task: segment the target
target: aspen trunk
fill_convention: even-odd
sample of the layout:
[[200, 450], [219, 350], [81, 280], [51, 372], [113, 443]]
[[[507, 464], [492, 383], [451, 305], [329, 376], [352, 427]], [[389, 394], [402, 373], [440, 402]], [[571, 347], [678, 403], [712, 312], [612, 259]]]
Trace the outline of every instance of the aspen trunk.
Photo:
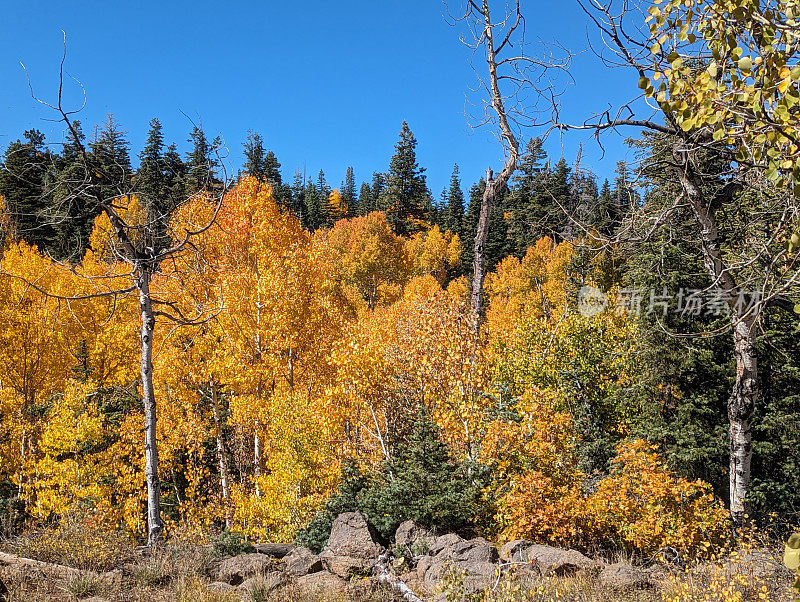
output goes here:
[[160, 484], [158, 470], [158, 452], [156, 431], [157, 417], [153, 381], [153, 373], [152, 356], [155, 321], [149, 287], [151, 275], [147, 267], [140, 267], [136, 274], [136, 283], [139, 295], [141, 320], [141, 332], [140, 336], [141, 352], [140, 366], [142, 385], [142, 393], [145, 418], [145, 472], [147, 487], [147, 511], [148, 545], [157, 545], [162, 540], [163, 526], [160, 510]]
[[724, 186], [712, 199], [706, 199], [697, 178], [680, 150], [676, 150], [674, 156], [685, 165], [676, 171], [687, 199], [699, 224], [704, 264], [715, 288], [726, 301], [729, 307], [734, 340], [734, 352], [736, 367], [735, 383], [728, 400], [729, 440], [729, 509], [732, 522], [735, 528], [741, 527], [747, 514], [747, 497], [750, 486], [752, 451], [751, 421], [758, 395], [757, 371], [758, 367], [755, 339], [755, 321], [761, 307], [757, 306], [744, 311], [741, 302], [747, 292], [740, 290], [723, 257], [716, 219], [716, 210], [730, 200], [739, 190], [739, 186]]
[[[256, 497], [260, 498], [261, 496], [259, 480], [261, 472], [260, 468], [261, 458], [261, 443], [259, 435], [256, 433], [254, 436], [254, 471], [255, 493]], [[256, 424], [256, 429], [258, 428], [258, 424]]]
[[728, 402], [730, 445], [730, 512], [734, 525], [738, 527], [744, 524], [748, 512], [747, 495], [749, 490], [752, 446], [751, 420], [754, 410], [758, 392], [757, 373], [757, 357], [752, 322], [752, 318], [740, 318], [734, 326], [734, 344], [736, 363], [736, 378], [733, 390]]
[[229, 472], [225, 445], [223, 436], [221, 419], [220, 415], [218, 394], [216, 384], [213, 378], [210, 381], [212, 410], [215, 427], [216, 443], [222, 493], [225, 516], [225, 523], [226, 529], [231, 529], [231, 520], [230, 511], [231, 507], [229, 489]]

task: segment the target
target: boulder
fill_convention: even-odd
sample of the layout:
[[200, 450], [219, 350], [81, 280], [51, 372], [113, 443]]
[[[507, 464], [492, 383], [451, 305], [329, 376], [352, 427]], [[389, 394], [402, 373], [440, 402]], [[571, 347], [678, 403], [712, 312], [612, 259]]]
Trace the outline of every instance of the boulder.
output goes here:
[[484, 590], [493, 586], [499, 570], [496, 563], [498, 556], [496, 548], [484, 539], [478, 538], [471, 540], [464, 540], [456, 535], [457, 539], [450, 537], [446, 546], [441, 542], [437, 545], [438, 553], [434, 557], [428, 556], [420, 559], [417, 568], [418, 579], [423, 582], [429, 591], [433, 591], [440, 582], [450, 571], [454, 571], [463, 577], [462, 587], [470, 594]]
[[294, 544], [274, 543], [262, 543], [253, 545], [256, 552], [275, 558], [282, 559], [298, 547]]
[[600, 572], [598, 578], [599, 582], [604, 588], [615, 589], [640, 589], [649, 587], [652, 585], [649, 574], [646, 570], [624, 563], [614, 563], [603, 567]]
[[543, 576], [553, 575], [562, 576], [575, 574], [580, 571], [598, 568], [597, 563], [575, 550], [564, 550], [550, 546], [534, 544], [520, 548], [512, 557], [514, 562], [528, 562], [537, 565]]
[[297, 547], [287, 554], [282, 560], [282, 564], [287, 574], [297, 576], [302, 576], [322, 571], [324, 567], [321, 559], [306, 548], [301, 547]]
[[532, 541], [525, 539], [519, 539], [508, 542], [501, 547], [499, 551], [499, 557], [501, 561], [505, 563], [518, 562], [527, 562], [521, 560], [521, 551], [525, 548], [534, 545]]
[[[433, 532], [424, 527], [417, 525], [413, 520], [407, 520], [400, 524], [395, 534], [395, 541], [397, 545], [412, 548], [429, 548], [435, 537]], [[420, 549], [418, 553], [426, 553], [428, 549], [424, 550]]]
[[435, 538], [432, 542], [429, 549], [428, 554], [435, 556], [439, 554], [443, 550], [458, 543], [465, 541], [465, 540], [455, 533], [449, 533]]
[[330, 572], [343, 578], [348, 578], [354, 574], [365, 574], [370, 572], [378, 557], [385, 549], [377, 543], [374, 532], [368, 523], [365, 515], [360, 512], [348, 512], [340, 515], [335, 519], [328, 542], [320, 556], [323, 562]]
[[327, 598], [335, 599], [338, 596], [343, 597], [347, 590], [347, 582], [343, 579], [327, 571], [323, 571], [299, 577], [296, 582], [298, 587], [302, 593], [312, 599], [317, 599], [323, 595]]
[[279, 565], [271, 558], [265, 555], [257, 553], [239, 555], [224, 559], [219, 565], [215, 580], [236, 586], [240, 585], [246, 580], [257, 575], [262, 575], [278, 569]]

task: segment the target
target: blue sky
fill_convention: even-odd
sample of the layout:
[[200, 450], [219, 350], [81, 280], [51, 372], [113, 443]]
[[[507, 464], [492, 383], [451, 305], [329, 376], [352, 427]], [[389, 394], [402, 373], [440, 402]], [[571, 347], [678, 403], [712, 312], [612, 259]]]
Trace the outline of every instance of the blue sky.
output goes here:
[[[446, 23], [439, 0], [307, 2], [229, 1], [50, 2], [1, 0], [3, 28], [0, 43], [0, 149], [31, 126], [43, 130], [51, 143], [61, 140], [61, 128], [45, 120], [54, 116], [31, 98], [21, 61], [27, 66], [36, 93], [49, 101], [55, 98], [63, 28], [68, 36], [67, 72], [81, 80], [87, 91], [87, 106], [79, 116], [87, 132], [112, 111], [128, 134], [134, 155], [140, 151], [151, 117], [158, 117], [164, 125], [166, 139], [185, 151], [192, 120], [201, 121], [208, 134], [222, 136], [229, 151], [229, 164], [236, 170], [241, 163], [241, 143], [250, 129], [261, 133], [280, 161], [285, 179], [304, 168], [311, 178], [322, 168], [333, 186], [340, 184], [348, 165], [354, 166], [357, 182], [370, 179], [373, 171], [386, 171], [402, 120], [408, 121], [418, 140], [418, 160], [427, 170], [429, 185], [436, 197], [448, 182], [453, 163], [459, 163], [465, 189], [491, 165], [497, 170], [503, 158], [490, 130], [470, 130], [465, 115], [465, 98], [477, 82], [469, 62], [470, 52], [458, 40], [459, 31]], [[566, 117], [576, 119], [636, 93], [637, 76], [629, 72], [604, 70], [589, 52], [577, 57], [573, 71], [576, 82], [565, 98]], [[586, 21], [573, 2], [526, 1], [528, 40], [559, 41], [575, 50], [586, 50]], [[591, 141], [584, 144], [583, 162], [601, 176], [611, 175], [616, 160], [634, 157], [617, 134], [607, 136], [605, 159]], [[574, 161], [580, 136], [571, 134], [562, 143], [554, 137], [548, 144], [550, 155]], [[80, 87], [68, 85], [66, 98], [73, 106], [81, 101]], [[522, 133], [523, 139], [537, 134], [530, 129]]]

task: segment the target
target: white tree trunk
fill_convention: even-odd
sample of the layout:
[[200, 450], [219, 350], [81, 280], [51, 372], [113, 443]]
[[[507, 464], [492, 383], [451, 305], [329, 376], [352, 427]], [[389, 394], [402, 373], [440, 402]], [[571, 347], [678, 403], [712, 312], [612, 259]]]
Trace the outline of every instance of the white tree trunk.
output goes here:
[[220, 414], [217, 387], [213, 377], [210, 382], [212, 409], [213, 417], [215, 425], [215, 430], [217, 453], [225, 517], [225, 525], [228, 530], [231, 528], [231, 508], [229, 488], [229, 472], [225, 444], [223, 436], [222, 425]]
[[140, 337], [141, 351], [140, 368], [142, 384], [142, 393], [145, 418], [145, 472], [147, 488], [147, 512], [148, 546], [157, 545], [162, 540], [163, 526], [160, 510], [160, 484], [158, 470], [159, 461], [156, 429], [157, 421], [156, 404], [153, 383], [153, 373], [152, 356], [155, 321], [149, 287], [151, 276], [148, 268], [144, 266], [136, 270], [136, 284], [139, 295], [141, 322], [141, 332]]

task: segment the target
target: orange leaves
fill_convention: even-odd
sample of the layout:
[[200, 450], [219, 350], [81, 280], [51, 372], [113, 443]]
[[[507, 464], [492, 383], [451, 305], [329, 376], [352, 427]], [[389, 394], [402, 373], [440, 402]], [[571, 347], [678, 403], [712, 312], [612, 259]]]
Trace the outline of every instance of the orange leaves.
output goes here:
[[444, 286], [453, 270], [459, 266], [462, 247], [459, 236], [448, 231], [442, 232], [438, 225], [434, 225], [430, 230], [419, 232], [406, 241], [405, 247], [411, 261], [412, 273], [416, 276], [432, 275], [440, 285]]
[[402, 238], [394, 234], [383, 212], [373, 212], [365, 216], [337, 222], [331, 230], [321, 230], [315, 233], [314, 245], [321, 259], [331, 267], [330, 276], [342, 283], [351, 291], [351, 298], [363, 300], [370, 309], [397, 299], [408, 279], [410, 269]]

